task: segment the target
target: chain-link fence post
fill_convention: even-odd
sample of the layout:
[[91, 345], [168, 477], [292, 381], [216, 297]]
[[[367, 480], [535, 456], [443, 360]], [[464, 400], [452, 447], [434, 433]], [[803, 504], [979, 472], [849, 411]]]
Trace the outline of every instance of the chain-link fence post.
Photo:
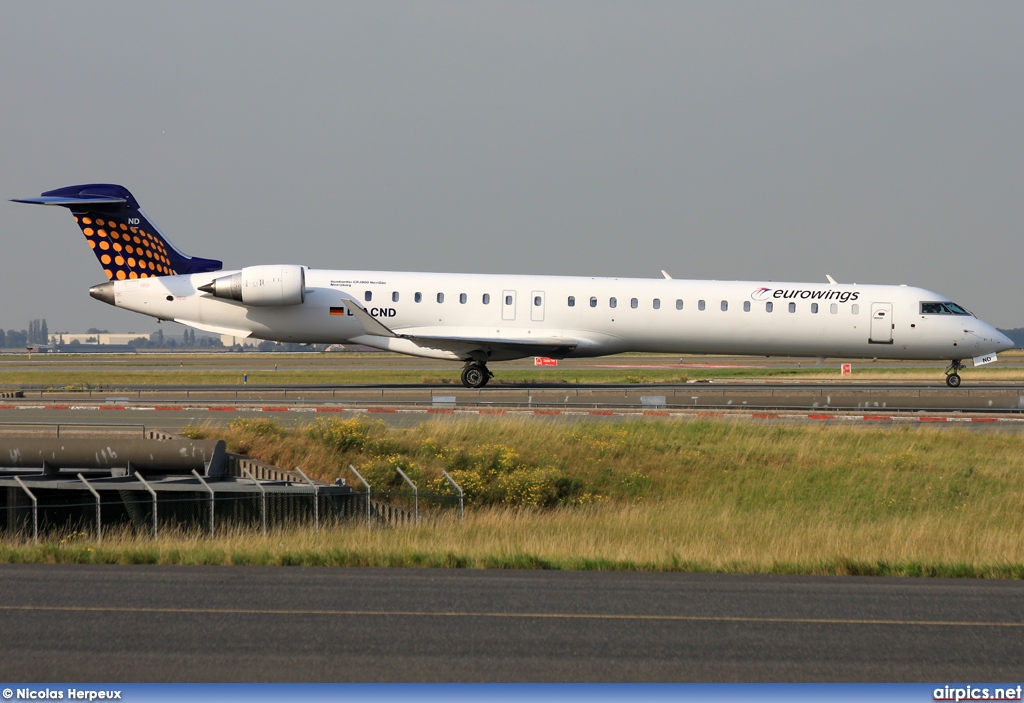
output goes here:
[[295, 467], [295, 469], [309, 485], [313, 488], [314, 494], [314, 528], [315, 532], [318, 532], [319, 526], [319, 521], [318, 517], [319, 513], [318, 504], [319, 503], [318, 496], [318, 486], [312, 481], [309, 478], [299, 467]]
[[418, 488], [400, 468], [395, 467], [395, 469], [408, 485], [412, 487], [414, 495], [414, 524], [419, 526], [418, 501]]
[[367, 527], [369, 530], [372, 526], [371, 519], [371, 487], [355, 468], [350, 463], [349, 468], [366, 488], [366, 511]]
[[214, 516], [215, 504], [215, 493], [196, 470], [193, 468], [192, 473], [198, 480], [203, 487], [208, 491], [210, 496], [209, 523], [210, 538], [215, 537], [215, 520]]
[[96, 535], [97, 543], [101, 542], [102, 535], [101, 526], [101, 499], [100, 495], [88, 482], [80, 472], [77, 476], [85, 485], [88, 490], [92, 493], [96, 501]]
[[142, 484], [151, 495], [152, 499], [152, 535], [155, 540], [157, 538], [158, 530], [158, 518], [157, 509], [158, 505], [156, 492], [145, 480], [137, 470], [134, 474], [135, 478], [141, 482]]
[[442, 470], [442, 474], [451, 485], [455, 488], [458, 493], [459, 501], [459, 509], [460, 523], [464, 521], [464, 497], [463, 490], [456, 481], [448, 474], [446, 470]]
[[262, 534], [265, 536], [267, 532], [266, 499], [266, 491], [249, 470], [243, 467], [242, 468], [243, 473], [252, 480], [255, 486], [259, 489], [261, 496], [260, 513]]
[[14, 479], [29, 497], [32, 503], [33, 535], [33, 541], [38, 544], [38, 505], [36, 497], [33, 494], [23, 482], [20, 477], [15, 476]]

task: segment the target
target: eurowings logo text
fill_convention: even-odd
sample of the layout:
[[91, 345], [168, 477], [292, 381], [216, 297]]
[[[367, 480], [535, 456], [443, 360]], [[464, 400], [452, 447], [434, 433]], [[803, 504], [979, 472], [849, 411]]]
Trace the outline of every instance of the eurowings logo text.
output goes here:
[[818, 290], [802, 289], [774, 289], [766, 287], [761, 287], [750, 294], [752, 299], [758, 301], [770, 299], [803, 299], [835, 301], [840, 303], [855, 302], [859, 299], [860, 293], [856, 291], [838, 290], [827, 288]]

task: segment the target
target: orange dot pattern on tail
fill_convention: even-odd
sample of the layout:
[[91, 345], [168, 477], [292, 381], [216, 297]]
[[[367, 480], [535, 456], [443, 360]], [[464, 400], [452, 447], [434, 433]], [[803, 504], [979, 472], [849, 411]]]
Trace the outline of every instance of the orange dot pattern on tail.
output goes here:
[[108, 278], [120, 280], [146, 278], [165, 275], [174, 275], [166, 247], [161, 238], [138, 227], [124, 223], [97, 217], [77, 216], [75, 218], [92, 249], [101, 263]]

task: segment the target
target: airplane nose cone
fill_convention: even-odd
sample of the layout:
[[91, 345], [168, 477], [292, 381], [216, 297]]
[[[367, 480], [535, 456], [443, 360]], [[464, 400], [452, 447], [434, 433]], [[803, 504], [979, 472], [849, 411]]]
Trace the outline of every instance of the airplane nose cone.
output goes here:
[[90, 296], [94, 298], [110, 305], [115, 305], [114, 294], [114, 284], [112, 280], [104, 283], [95, 285], [90, 288], [89, 291]]
[[1016, 345], [1014, 341], [1004, 334], [995, 329], [995, 336], [994, 341], [998, 346], [998, 351], [1003, 351], [1014, 348]]

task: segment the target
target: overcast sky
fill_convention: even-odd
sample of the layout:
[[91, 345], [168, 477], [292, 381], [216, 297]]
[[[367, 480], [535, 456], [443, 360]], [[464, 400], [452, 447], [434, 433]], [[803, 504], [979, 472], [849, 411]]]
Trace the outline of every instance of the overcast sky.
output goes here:
[[[637, 276], [753, 280], [906, 283], [940, 291], [1000, 327], [1024, 326], [1021, 289], [1024, 209], [1024, 2], [555, 2], [6, 2], [0, 3], [0, 196], [11, 199], [77, 183], [110, 182], [128, 186], [152, 220], [186, 253], [225, 260], [225, 267], [293, 262], [331, 268]], [[47, 318], [50, 330], [157, 330], [156, 321], [93, 301], [86, 290], [105, 277], [66, 210], [0, 202], [0, 229], [7, 252], [0, 259], [0, 327], [23, 329], [31, 318]]]

